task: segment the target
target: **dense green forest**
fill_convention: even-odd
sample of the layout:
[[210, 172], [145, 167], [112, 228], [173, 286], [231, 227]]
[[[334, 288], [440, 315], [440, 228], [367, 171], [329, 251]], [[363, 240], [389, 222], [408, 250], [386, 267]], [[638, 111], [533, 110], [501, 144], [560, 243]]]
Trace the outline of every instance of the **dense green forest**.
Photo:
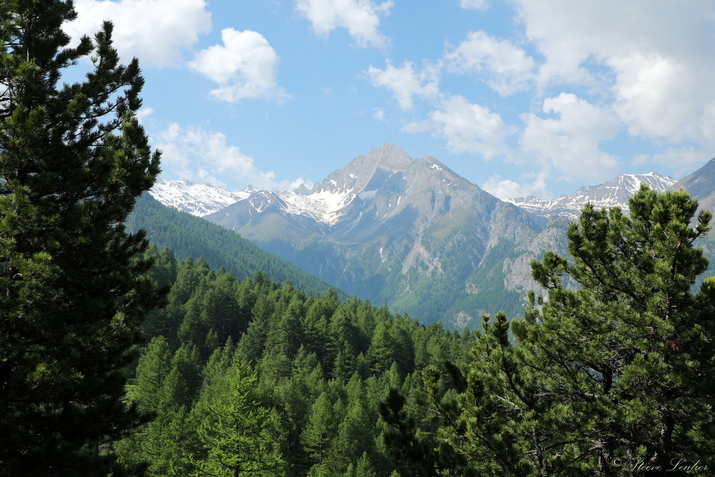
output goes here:
[[[166, 308], [153, 311], [144, 324], [144, 333], [150, 341], [139, 361], [128, 394], [145, 411], [157, 413], [155, 420], [115, 446], [120, 459], [128, 463], [149, 462], [148, 475], [249, 475], [322, 476], [388, 476], [401, 465], [385, 442], [400, 434], [399, 422], [380, 419], [380, 406], [394, 389], [406, 400], [391, 411], [414, 421], [411, 433], [432, 437], [437, 423], [417, 401], [425, 392], [421, 373], [430, 365], [445, 373], [444, 362], [464, 363], [475, 340], [470, 332], [447, 332], [437, 323], [425, 328], [413, 320], [354, 298], [341, 302], [334, 290], [313, 298], [289, 283], [278, 285], [261, 273], [241, 281], [223, 269], [211, 270], [204, 259], [187, 259], [178, 264], [170, 250], [152, 248], [146, 253], [157, 262], [150, 275], [159, 286], [173, 283]], [[426, 438], [431, 447], [438, 446], [433, 437]]]
[[[203, 260], [188, 259], [178, 264], [169, 250], [149, 249], [145, 258], [156, 262], [150, 276], [158, 287], [173, 283], [166, 308], [151, 312], [143, 329], [150, 342], [137, 364], [128, 395], [144, 412], [155, 413], [155, 419], [115, 446], [119, 459], [128, 464], [148, 463], [148, 475], [381, 476], [452, 476], [707, 475], [714, 464], [715, 428], [712, 411], [715, 400], [715, 359], [713, 355], [715, 280], [706, 278], [697, 294], [691, 291], [695, 279], [707, 269], [708, 261], [694, 243], [709, 230], [710, 213], [702, 212], [691, 227], [698, 203], [682, 192], [659, 194], [644, 188], [630, 200], [631, 218], [617, 210], [597, 211], [588, 206], [568, 231], [570, 260], [551, 252], [532, 264], [534, 279], [547, 291], [545, 296], [530, 295], [524, 319], [508, 320], [504, 313], [484, 317], [481, 331], [447, 331], [434, 322], [429, 327], [354, 298], [341, 302], [334, 290], [313, 298], [289, 283], [277, 285], [261, 274], [240, 281], [224, 270], [212, 271]], [[562, 286], [566, 274], [579, 284], [578, 290]]]
[[[311, 294], [323, 294], [332, 286], [315, 276], [305, 272], [291, 263], [262, 249], [235, 233], [205, 220], [163, 205], [146, 192], [137, 199], [133, 212], [127, 217], [125, 224], [128, 230], [135, 233], [140, 230], [145, 230], [148, 238], [161, 249], [167, 247], [171, 249], [179, 261], [189, 257], [201, 257], [213, 268], [223, 267], [232, 272], [239, 278], [252, 277], [259, 272], [266, 274], [271, 280], [283, 283], [289, 279], [297, 288]], [[347, 298], [342, 292], [337, 291], [341, 298]]]
[[[61, 26], [77, 17], [71, 2], [0, 0], [0, 84], [8, 86], [0, 99], [0, 476], [76, 477], [167, 476], [337, 476], [366, 477], [714, 475], [715, 460], [715, 278], [707, 276], [696, 290], [694, 284], [708, 269], [708, 260], [696, 243], [709, 232], [711, 216], [684, 192], [655, 193], [644, 186], [629, 202], [629, 217], [618, 208], [597, 211], [589, 204], [567, 232], [569, 258], [550, 252], [532, 263], [532, 277], [545, 291], [541, 296], [531, 292], [523, 319], [484, 316], [481, 331], [447, 331], [435, 322], [428, 327], [357, 298], [347, 299], [315, 280], [294, 284], [289, 266], [258, 258], [255, 247], [212, 239], [194, 249], [210, 231], [181, 236], [186, 215], [139, 224], [184, 244], [175, 252], [150, 246], [143, 231], [129, 232], [124, 224], [138, 197], [152, 187], [159, 170], [160, 152], [152, 151], [137, 116], [143, 82], [136, 59], [124, 67], [112, 45], [112, 24], [106, 21], [93, 39], [84, 36], [74, 48]], [[58, 86], [62, 70], [91, 56], [93, 62], [84, 81]], [[498, 278], [493, 278], [489, 291], [498, 291]], [[182, 258], [198, 251], [206, 258]], [[565, 287], [567, 275], [577, 287]]]

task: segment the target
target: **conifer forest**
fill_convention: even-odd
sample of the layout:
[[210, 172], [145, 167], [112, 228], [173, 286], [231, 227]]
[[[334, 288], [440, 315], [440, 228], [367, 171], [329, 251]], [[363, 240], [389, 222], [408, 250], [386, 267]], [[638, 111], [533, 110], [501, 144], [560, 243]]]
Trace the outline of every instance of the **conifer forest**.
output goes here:
[[[347, 296], [318, 279], [258, 254], [257, 249], [220, 245], [211, 257], [191, 256], [192, 243], [178, 251], [150, 242], [129, 214], [160, 173], [160, 151], [153, 150], [137, 117], [143, 80], [137, 60], [123, 66], [112, 44], [112, 23], [71, 47], [61, 25], [77, 16], [71, 2], [55, 0], [0, 0], [0, 476], [273, 476], [277, 477], [598, 476], [715, 475], [715, 278], [702, 278], [709, 264], [697, 241], [709, 232], [711, 215], [684, 191], [657, 193], [645, 186], [630, 199], [630, 214], [587, 206], [567, 230], [568, 257], [549, 251], [530, 265], [539, 288], [528, 294], [524, 316], [508, 316], [496, 309], [475, 329], [448, 330], [436, 321], [426, 326], [383, 305]], [[92, 66], [82, 82], [63, 83], [62, 72], [88, 56]], [[158, 212], [141, 220], [143, 229], [169, 229]]]

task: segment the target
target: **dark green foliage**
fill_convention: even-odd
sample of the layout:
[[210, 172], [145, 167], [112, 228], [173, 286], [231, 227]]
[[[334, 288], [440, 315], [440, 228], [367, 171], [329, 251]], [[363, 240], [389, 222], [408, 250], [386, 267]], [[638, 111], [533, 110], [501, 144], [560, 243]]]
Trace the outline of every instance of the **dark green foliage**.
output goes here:
[[[707, 260], [693, 242], [709, 230], [710, 213], [703, 212], [693, 221], [698, 204], [683, 192], [659, 194], [644, 188], [630, 200], [630, 219], [619, 210], [597, 211], [588, 205], [568, 232], [570, 261], [551, 252], [532, 264], [534, 278], [547, 292], [546, 300], [532, 296], [524, 320], [508, 323], [503, 313], [485, 320], [469, 366], [452, 369], [459, 392], [440, 392], [440, 373], [435, 370], [427, 374], [430, 404], [443, 419], [443, 438], [485, 475], [543, 476], [562, 475], [687, 475], [684, 466], [697, 464], [706, 475], [715, 468], [715, 427], [712, 420], [715, 403], [715, 282], [707, 278], [696, 294], [690, 290], [698, 275], [707, 269]], [[580, 284], [579, 290], [567, 289], [562, 285], [564, 272]], [[518, 343], [510, 342], [510, 327]]]
[[149, 345], [144, 354], [140, 359], [137, 368], [138, 381], [132, 397], [143, 410], [154, 412], [158, 410], [161, 400], [164, 383], [172, 368], [171, 357], [171, 353], [167, 341], [162, 335], [152, 340]]
[[[422, 385], [422, 376], [408, 376], [400, 390], [393, 386], [388, 395], [380, 404], [379, 409], [380, 415], [386, 426], [382, 436], [386, 450], [396, 465], [400, 476], [409, 477], [454, 476], [470, 477], [479, 475], [468, 463], [468, 458], [458, 452], [455, 447], [444, 441], [436, 441], [435, 436], [439, 430], [436, 421], [425, 419], [425, 390]], [[424, 370], [424, 375], [428, 377], [435, 373], [435, 365]], [[444, 385], [440, 390], [443, 394], [445, 389]]]
[[387, 399], [380, 403], [380, 414], [382, 418], [391, 428], [384, 436], [385, 444], [399, 465], [400, 476], [423, 477], [436, 476], [435, 460], [431, 446], [426, 442], [419, 440], [417, 436], [417, 426], [414, 418], [409, 418], [404, 410], [406, 399], [395, 389], [391, 389]]
[[[151, 152], [135, 114], [141, 105], [139, 95], [143, 82], [136, 60], [123, 67], [111, 43], [112, 25], [106, 22], [93, 40], [83, 37], [76, 48], [66, 48], [70, 38], [62, 31], [62, 24], [75, 18], [72, 2], [1, 0], [0, 5], [0, 250], [0, 475], [107, 475], [112, 468], [115, 475], [124, 475], [106, 444], [124, 435], [144, 420], [139, 410], [124, 403], [125, 379], [121, 370], [135, 359], [130, 350], [140, 340], [139, 327], [146, 313], [161, 302], [151, 280], [145, 276], [152, 260], [137, 258], [148, 246], [141, 231], [129, 235], [122, 224], [134, 205], [137, 196], [152, 186], [159, 169], [159, 154]], [[84, 82], [57, 85], [64, 69], [91, 55], [93, 60]]]
[[[436, 324], [427, 329], [406, 317], [393, 316], [386, 307], [376, 308], [355, 298], [342, 303], [334, 291], [312, 298], [289, 283], [279, 287], [261, 274], [252, 279], [237, 280], [225, 272], [209, 270], [204, 261], [188, 259], [178, 265], [177, 282], [168, 297], [166, 328], [175, 335], [154, 338], [140, 361], [132, 395], [145, 408], [157, 411], [156, 419], [117, 447], [125, 462], [149, 461], [149, 476], [228, 474], [230, 466], [247, 465], [256, 453], [266, 457], [262, 475], [390, 476], [402, 457], [385, 449], [383, 435], [387, 425], [380, 420], [379, 406], [392, 387], [409, 397], [409, 411], [413, 428], [425, 448], [439, 445], [434, 437], [434, 426], [425, 409], [415, 405], [415, 397], [423, 392], [421, 374], [427, 365], [444, 366], [440, 359], [463, 363], [473, 337], [446, 331]], [[226, 338], [228, 342], [209, 351], [208, 342]], [[222, 468], [220, 462], [229, 462], [228, 453], [239, 459]], [[158, 398], [152, 400], [148, 395], [157, 388]]]

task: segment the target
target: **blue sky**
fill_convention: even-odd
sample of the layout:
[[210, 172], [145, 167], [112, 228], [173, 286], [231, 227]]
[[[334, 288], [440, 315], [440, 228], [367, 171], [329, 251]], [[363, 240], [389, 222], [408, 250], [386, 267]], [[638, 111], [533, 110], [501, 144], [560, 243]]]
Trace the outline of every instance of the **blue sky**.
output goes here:
[[163, 178], [208, 183], [231, 190], [241, 190], [250, 184], [257, 188], [286, 190], [299, 184], [318, 182], [357, 156], [390, 141], [415, 158], [430, 154], [467, 179], [499, 197], [535, 195], [547, 198], [570, 193], [584, 185], [597, 184], [622, 173], [660, 172], [680, 179], [715, 156], [715, 4], [712, 0], [665, 1], [657, 0], [510, 0], [213, 0], [74, 0], [79, 18], [65, 29], [74, 37], [95, 32], [104, 18], [115, 23], [115, 45], [125, 60], [138, 57], [146, 80], [141, 118], [154, 146], [163, 151]]

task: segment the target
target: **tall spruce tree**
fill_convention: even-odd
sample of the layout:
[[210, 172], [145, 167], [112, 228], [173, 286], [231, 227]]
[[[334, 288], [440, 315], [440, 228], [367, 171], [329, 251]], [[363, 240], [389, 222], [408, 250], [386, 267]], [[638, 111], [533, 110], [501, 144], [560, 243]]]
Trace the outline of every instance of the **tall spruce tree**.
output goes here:
[[[443, 396], [439, 391], [437, 370], [427, 373], [430, 404], [443, 418], [445, 438], [485, 475], [541, 476], [710, 475], [715, 471], [715, 340], [715, 281], [707, 278], [697, 293], [690, 292], [697, 276], [707, 269], [707, 260], [693, 242], [709, 229], [710, 212], [701, 212], [696, 221], [697, 202], [682, 192], [655, 193], [645, 187], [630, 200], [630, 219], [617, 208], [601, 212], [588, 205], [568, 232], [570, 260], [550, 252], [532, 265], [534, 278], [547, 292], [546, 299], [536, 299], [532, 292], [525, 319], [510, 324], [502, 313], [493, 320], [486, 318], [474, 350], [474, 361], [461, 372], [451, 366], [456, 389]], [[565, 272], [579, 284], [578, 290], [565, 288], [562, 278]], [[510, 340], [510, 326], [517, 342]]]
[[[71, 1], [45, 0], [0, 0], [0, 475], [123, 475], [106, 444], [142, 422], [141, 412], [123, 402], [125, 380], [121, 369], [134, 358], [130, 350], [140, 337], [138, 330], [145, 313], [162, 299], [145, 275], [151, 261], [135, 258], [148, 246], [143, 234], [127, 234], [122, 224], [141, 192], [150, 189], [159, 170], [159, 154], [150, 150], [146, 136], [136, 118], [143, 80], [136, 60], [122, 67], [111, 41], [112, 25], [106, 22], [93, 41], [84, 36], [76, 47], [68, 49], [69, 39], [61, 26], [76, 17]], [[85, 81], [58, 85], [64, 70], [92, 54]]]
[[262, 477], [285, 476], [287, 471], [282, 451], [283, 443], [281, 438], [280, 421], [277, 412], [261, 405], [255, 395], [258, 379], [255, 372], [242, 359], [238, 351], [234, 356], [231, 366], [222, 377], [218, 377], [211, 385], [204, 388], [200, 398], [193, 410], [189, 420], [198, 423], [196, 429], [202, 450], [186, 457], [188, 468], [195, 468], [187, 475], [226, 477], [249, 475]]

